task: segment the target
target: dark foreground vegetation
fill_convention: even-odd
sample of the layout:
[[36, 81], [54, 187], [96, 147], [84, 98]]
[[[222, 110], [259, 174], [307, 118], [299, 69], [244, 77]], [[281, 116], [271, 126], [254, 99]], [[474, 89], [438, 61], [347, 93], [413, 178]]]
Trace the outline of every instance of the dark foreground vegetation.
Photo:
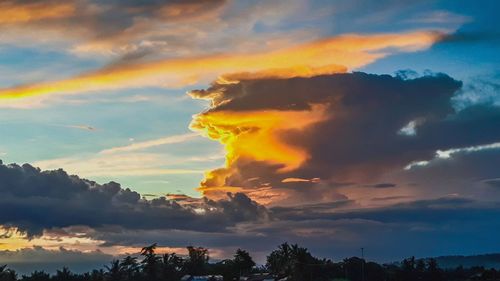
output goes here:
[[189, 253], [187, 257], [181, 257], [174, 253], [159, 255], [155, 252], [156, 244], [143, 248], [139, 257], [128, 256], [120, 260], [114, 260], [104, 268], [81, 274], [72, 273], [68, 268], [64, 268], [51, 275], [42, 271], [36, 271], [28, 275], [18, 276], [15, 271], [5, 266], [0, 266], [0, 281], [14, 281], [18, 280], [27, 281], [165, 281], [194, 280], [189, 276], [201, 276], [197, 280], [246, 280], [250, 281], [259, 280], [277, 280], [310, 281], [335, 280], [368, 281], [413, 281], [422, 280], [427, 281], [458, 280], [500, 280], [500, 272], [494, 269], [487, 269], [480, 267], [445, 269], [440, 268], [435, 259], [422, 259], [408, 258], [397, 264], [381, 264], [366, 261], [357, 257], [348, 258], [340, 262], [316, 258], [305, 248], [295, 245], [284, 243], [267, 256], [267, 262], [265, 266], [257, 266], [248, 252], [238, 249], [232, 259], [209, 263], [208, 249], [200, 247], [187, 247]]

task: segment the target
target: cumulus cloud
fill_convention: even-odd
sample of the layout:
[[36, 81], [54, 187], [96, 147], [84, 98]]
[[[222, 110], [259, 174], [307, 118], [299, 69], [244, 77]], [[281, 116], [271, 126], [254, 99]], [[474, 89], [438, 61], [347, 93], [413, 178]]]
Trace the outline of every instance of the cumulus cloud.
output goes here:
[[242, 220], [267, 220], [266, 209], [258, 205], [242, 194], [232, 195], [223, 200], [218, 201], [199, 199], [199, 203], [195, 206], [182, 206], [175, 202], [162, 197], [150, 200], [143, 199], [138, 193], [122, 187], [118, 183], [112, 182], [105, 184], [100, 184], [74, 176], [70, 176], [62, 170], [42, 171], [27, 164], [20, 166], [13, 164], [0, 166], [0, 197], [1, 205], [4, 209], [0, 216], [0, 224], [15, 227], [31, 235], [40, 235], [44, 229], [58, 228], [76, 225], [83, 225], [95, 228], [110, 226], [116, 226], [132, 229], [189, 229], [203, 231], [209, 231], [222, 230]]
[[[335, 186], [369, 183], [376, 187], [388, 187], [371, 183], [386, 173], [402, 169], [411, 162], [432, 159], [437, 151], [463, 147], [490, 144], [500, 140], [500, 131], [496, 126], [500, 121], [500, 108], [491, 104], [471, 106], [462, 110], [455, 110], [452, 99], [463, 84], [444, 74], [433, 74], [412, 79], [362, 73], [345, 73], [303, 78], [281, 79], [250, 79], [231, 84], [215, 83], [206, 90], [192, 91], [191, 96], [211, 100], [212, 107], [194, 117], [191, 127], [224, 144], [227, 152], [226, 167], [209, 172], [199, 188], [209, 196], [215, 196], [225, 190], [238, 190], [247, 193], [257, 200], [259, 188], [274, 191], [278, 198], [294, 197], [303, 201], [317, 193], [324, 195], [329, 199], [340, 198], [341, 194], [335, 194]], [[414, 134], [400, 134], [400, 130], [414, 121]], [[292, 185], [290, 178], [303, 179], [320, 178], [314, 182], [296, 181]]]

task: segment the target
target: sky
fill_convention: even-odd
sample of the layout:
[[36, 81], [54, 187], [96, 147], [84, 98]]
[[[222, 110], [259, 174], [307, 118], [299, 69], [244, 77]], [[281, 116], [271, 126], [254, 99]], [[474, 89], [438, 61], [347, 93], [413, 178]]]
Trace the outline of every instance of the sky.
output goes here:
[[0, 4], [0, 262], [23, 272], [38, 269], [52, 270], [65, 264], [78, 271], [99, 267], [118, 256], [137, 253], [143, 246], [158, 242], [161, 251], [184, 254], [187, 245], [208, 247], [213, 260], [229, 257], [238, 248], [247, 249], [260, 264], [274, 247], [285, 241], [302, 244], [315, 255], [336, 260], [357, 255], [363, 246], [367, 259], [384, 262], [412, 256], [464, 255], [499, 252], [500, 208], [500, 25], [498, 1], [298, 0], [239, 1], [235, 0], [119, 0], [4, 0]]

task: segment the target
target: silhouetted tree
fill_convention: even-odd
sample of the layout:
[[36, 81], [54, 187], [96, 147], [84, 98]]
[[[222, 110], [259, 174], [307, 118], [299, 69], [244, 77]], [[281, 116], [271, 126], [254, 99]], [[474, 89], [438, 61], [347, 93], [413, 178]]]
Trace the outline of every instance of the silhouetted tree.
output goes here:
[[125, 280], [133, 280], [137, 279], [137, 276], [139, 272], [140, 267], [137, 261], [137, 257], [126, 256], [120, 263], [120, 270], [122, 273], [122, 279]]
[[118, 260], [113, 260], [110, 264], [110, 265], [105, 266], [107, 270], [106, 277], [107, 280], [110, 281], [121, 281], [123, 277], [123, 274], [122, 269], [120, 265], [120, 261]]
[[0, 281], [13, 281], [17, 280], [17, 275], [15, 271], [7, 268], [7, 265], [2, 265], [4, 266], [0, 266]]
[[207, 270], [207, 265], [209, 260], [208, 249], [201, 247], [197, 247], [189, 246], [187, 247], [188, 253], [188, 258], [184, 264], [184, 268], [187, 273], [191, 275], [202, 275], [206, 274]]
[[141, 253], [142, 256], [144, 257], [141, 263], [142, 263], [143, 267], [143, 273], [148, 281], [152, 281], [160, 279], [159, 278], [160, 260], [161, 258], [156, 255], [155, 251], [157, 247], [156, 243], [149, 246], [142, 248]]
[[486, 281], [500, 280], [499, 272], [495, 269], [486, 269], [482, 267], [475, 267], [465, 268], [461, 266], [454, 269], [441, 269], [435, 259], [422, 259], [408, 258], [397, 264], [381, 265], [374, 262], [367, 262], [357, 257], [349, 258], [337, 263], [324, 259], [313, 257], [307, 249], [294, 244], [283, 243], [267, 257], [266, 268], [256, 267], [248, 252], [238, 249], [232, 259], [228, 259], [215, 263], [209, 263], [208, 249], [200, 247], [187, 247], [189, 255], [185, 260], [174, 253], [160, 256], [156, 254], [156, 244], [143, 248], [141, 252], [142, 260], [139, 262], [137, 257], [128, 256], [122, 259], [113, 261], [103, 269], [93, 271], [80, 274], [75, 274], [67, 268], [58, 271], [52, 276], [42, 271], [36, 271], [28, 275], [23, 275], [19, 280], [15, 271], [10, 269], [5, 265], [0, 267], [0, 281], [147, 281], [179, 281], [184, 274], [197, 275], [222, 275], [225, 281], [232, 281], [237, 280], [241, 273], [270, 271], [278, 277], [293, 281], [327, 281], [344, 278], [350, 281], [361, 281], [361, 264], [364, 264], [366, 281], [467, 281], [475, 280]]
[[442, 271], [439, 267], [436, 260], [432, 258], [427, 261], [427, 266], [426, 273], [427, 273], [426, 280], [433, 281], [437, 281], [442, 280], [443, 276]]
[[61, 270], [57, 270], [56, 274], [53, 276], [52, 280], [57, 281], [69, 281], [76, 280], [76, 276], [66, 267], [62, 267], [64, 268]]
[[162, 270], [163, 280], [170, 281], [179, 280], [182, 276], [182, 270], [183, 264], [184, 262], [182, 258], [178, 256], [175, 253], [169, 254], [168, 253], [163, 255], [162, 260]]
[[300, 247], [296, 244], [290, 245], [287, 243], [283, 243], [267, 257], [267, 261], [266, 265], [269, 271], [279, 277], [288, 277], [292, 280], [303, 280], [312, 279], [315, 271], [315, 267], [324, 265], [320, 261], [311, 255], [306, 248]]
[[236, 269], [239, 274], [240, 275], [244, 274], [248, 274], [255, 265], [256, 265], [249, 253], [246, 251], [241, 249], [237, 249], [236, 253], [235, 253], [233, 261], [235, 269]]
[[85, 280], [92, 281], [104, 281], [105, 279], [105, 275], [103, 270], [101, 269], [99, 270], [92, 270], [89, 274], [87, 279]]
[[47, 281], [51, 280], [50, 274], [47, 273], [43, 271], [33, 271], [29, 276], [23, 275], [22, 278], [23, 281]]

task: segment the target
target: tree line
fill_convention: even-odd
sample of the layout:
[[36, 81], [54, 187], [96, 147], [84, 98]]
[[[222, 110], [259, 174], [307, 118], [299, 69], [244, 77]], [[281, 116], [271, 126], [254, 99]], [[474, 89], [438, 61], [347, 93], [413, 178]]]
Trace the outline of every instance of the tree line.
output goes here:
[[494, 269], [487, 269], [481, 267], [446, 269], [441, 269], [435, 259], [417, 259], [413, 257], [405, 259], [399, 263], [389, 264], [380, 264], [355, 257], [347, 258], [339, 262], [315, 257], [306, 248], [293, 244], [283, 243], [269, 254], [265, 265], [257, 266], [247, 251], [239, 249], [235, 252], [233, 258], [215, 262], [209, 262], [208, 248], [187, 246], [188, 255], [183, 257], [173, 253], [157, 254], [155, 244], [143, 248], [137, 257], [127, 256], [119, 260], [114, 260], [103, 268], [80, 274], [74, 273], [65, 267], [53, 274], [49, 274], [43, 271], [35, 271], [28, 275], [19, 276], [16, 272], [5, 265], [0, 267], [0, 281], [171, 281], [179, 281], [184, 275], [222, 275], [225, 281], [238, 280], [243, 276], [248, 276], [259, 273], [267, 273], [277, 280], [285, 279], [292, 281], [322, 281], [339, 280], [362, 281], [415, 281], [419, 280], [432, 281], [451, 280], [455, 281], [468, 280], [500, 280], [500, 272]]

